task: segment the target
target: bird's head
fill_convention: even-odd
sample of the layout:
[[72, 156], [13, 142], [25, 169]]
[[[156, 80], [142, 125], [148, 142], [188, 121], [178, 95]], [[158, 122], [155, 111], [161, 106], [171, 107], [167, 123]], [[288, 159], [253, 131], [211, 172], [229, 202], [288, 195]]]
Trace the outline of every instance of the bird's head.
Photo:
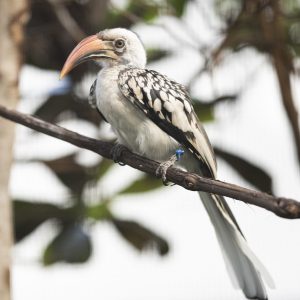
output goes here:
[[111, 66], [121, 64], [129, 64], [140, 68], [144, 68], [146, 63], [146, 53], [142, 43], [138, 36], [131, 31], [123, 28], [116, 28], [114, 29], [109, 29], [101, 31], [96, 34], [83, 39], [73, 50], [67, 59], [61, 72], [60, 78], [62, 78], [74, 68], [85, 61], [93, 60], [103, 65]]

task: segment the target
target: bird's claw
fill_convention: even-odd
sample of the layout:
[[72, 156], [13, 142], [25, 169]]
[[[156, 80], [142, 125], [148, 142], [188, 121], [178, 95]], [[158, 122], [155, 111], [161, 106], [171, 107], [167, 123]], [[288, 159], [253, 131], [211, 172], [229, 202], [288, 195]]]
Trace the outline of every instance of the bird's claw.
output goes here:
[[120, 159], [122, 155], [122, 152], [126, 150], [128, 150], [128, 148], [121, 144], [116, 144], [112, 147], [111, 151], [111, 155], [114, 162], [117, 163], [122, 166], [125, 166], [125, 163], [121, 162]]
[[177, 160], [177, 159], [176, 155], [172, 155], [169, 160], [162, 162], [158, 167], [155, 172], [157, 177], [161, 177], [162, 179], [163, 184], [166, 186], [171, 186], [176, 184], [168, 182], [166, 177], [167, 171], [170, 167], [174, 165], [174, 164]]

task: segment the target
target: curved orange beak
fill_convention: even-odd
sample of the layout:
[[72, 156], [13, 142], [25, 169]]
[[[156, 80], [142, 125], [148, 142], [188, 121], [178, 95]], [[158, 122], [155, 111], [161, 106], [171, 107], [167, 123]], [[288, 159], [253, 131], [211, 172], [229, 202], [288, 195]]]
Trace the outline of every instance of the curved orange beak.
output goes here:
[[60, 80], [74, 68], [80, 64], [86, 61], [93, 59], [95, 60], [101, 58], [111, 58], [115, 59], [116, 55], [113, 50], [113, 46], [111, 41], [104, 41], [99, 38], [98, 35], [93, 35], [84, 39], [76, 46], [68, 57], [61, 71], [60, 76]]

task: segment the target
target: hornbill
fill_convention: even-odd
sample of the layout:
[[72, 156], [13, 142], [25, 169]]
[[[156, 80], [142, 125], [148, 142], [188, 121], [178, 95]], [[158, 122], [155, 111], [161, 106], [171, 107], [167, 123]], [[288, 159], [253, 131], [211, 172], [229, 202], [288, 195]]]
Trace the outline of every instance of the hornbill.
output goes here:
[[[70, 54], [61, 72], [62, 78], [76, 66], [88, 60], [95, 60], [101, 67], [96, 80], [91, 89], [91, 93], [95, 95], [95, 105], [116, 134], [118, 143], [143, 156], [161, 162], [161, 166], [158, 170], [165, 181], [166, 170], [174, 161], [174, 155], [180, 149], [185, 152], [177, 162], [188, 171], [212, 178], [216, 178], [216, 162], [214, 153], [205, 131], [192, 106], [191, 99], [184, 86], [155, 71], [146, 69], [146, 52], [140, 39], [134, 32], [121, 28], [104, 30], [81, 41]], [[228, 205], [222, 196], [207, 193], [199, 192], [200, 197], [215, 229], [216, 235], [221, 247], [228, 271], [235, 287], [242, 289], [246, 297], [250, 299], [267, 299], [267, 294], [262, 278], [271, 286], [273, 286], [273, 280], [262, 264], [250, 249], [240, 228]]]

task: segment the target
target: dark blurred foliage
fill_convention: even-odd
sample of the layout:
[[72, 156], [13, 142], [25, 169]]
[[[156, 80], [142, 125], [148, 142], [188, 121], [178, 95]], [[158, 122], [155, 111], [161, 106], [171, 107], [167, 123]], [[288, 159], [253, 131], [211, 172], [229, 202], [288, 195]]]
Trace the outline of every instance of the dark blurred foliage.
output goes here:
[[[161, 255], [168, 254], [169, 246], [165, 239], [136, 221], [120, 219], [112, 210], [111, 203], [117, 199], [118, 195], [131, 194], [138, 195], [162, 187], [161, 181], [146, 174], [142, 174], [122, 190], [106, 199], [95, 192], [92, 204], [87, 200], [87, 190], [96, 189], [102, 179], [111, 169], [113, 162], [104, 159], [87, 168], [76, 161], [76, 153], [58, 159], [42, 161], [70, 191], [71, 199], [65, 208], [53, 204], [41, 202], [30, 202], [30, 199], [14, 199], [15, 235], [17, 243], [30, 234], [42, 223], [51, 220], [56, 224], [57, 234], [44, 251], [43, 261], [46, 266], [60, 261], [71, 263], [81, 263], [86, 261], [92, 253], [92, 244], [90, 233], [95, 223], [108, 222], [118, 231], [123, 238], [139, 251], [149, 249]], [[124, 9], [116, 8], [109, 0], [31, 0], [31, 17], [26, 29], [25, 54], [25, 62], [40, 68], [60, 70], [66, 58], [77, 43], [84, 37], [105, 28], [120, 27], [129, 27], [138, 22], [150, 23], [160, 14], [169, 14], [181, 20], [182, 15], [189, 0], [149, 1], [129, 1]], [[256, 0], [215, 0], [215, 8], [223, 23], [220, 33], [224, 35], [223, 41], [216, 50], [203, 57], [208, 61], [217, 62], [225, 49], [240, 51], [246, 47], [254, 47], [258, 51], [269, 54], [278, 76], [279, 82], [284, 81], [281, 88], [283, 102], [293, 129], [296, 145], [299, 129], [293, 122], [295, 117], [289, 77], [290, 73], [295, 71], [293, 60], [300, 52], [300, 8], [293, 5], [294, 1]], [[96, 74], [96, 69], [93, 65], [83, 64], [71, 73], [69, 85], [58, 93], [52, 95], [33, 113], [50, 122], [58, 122], [61, 115], [87, 121], [98, 127], [103, 121], [97, 111], [90, 109], [86, 101], [87, 95], [76, 90], [85, 73]], [[232, 167], [238, 174], [255, 187], [260, 190], [272, 193], [272, 178], [266, 171], [240, 155], [216, 148], [216, 155]], [[239, 94], [226, 95], [213, 99], [194, 99], [195, 110], [203, 122], [214, 120], [214, 108], [221, 103], [232, 105], [239, 100]], [[147, 48], [149, 60], [154, 61], [173, 55], [170, 50]], [[208, 72], [207, 63], [199, 72], [193, 81], [204, 72]], [[199, 45], [199, 56], [204, 55]]]
[[218, 10], [223, 17], [225, 37], [223, 41], [215, 51], [213, 55], [214, 60], [218, 60], [221, 54], [225, 49], [229, 49], [233, 51], [240, 51], [247, 47], [251, 47], [268, 56], [274, 68], [278, 81], [280, 89], [282, 102], [284, 108], [292, 131], [299, 162], [300, 164], [300, 128], [297, 109], [294, 102], [291, 84], [291, 75], [300, 70], [295, 70], [295, 58], [299, 57], [300, 53], [300, 5], [298, 0], [247, 0], [239, 1], [235, 0], [216, 1]]

